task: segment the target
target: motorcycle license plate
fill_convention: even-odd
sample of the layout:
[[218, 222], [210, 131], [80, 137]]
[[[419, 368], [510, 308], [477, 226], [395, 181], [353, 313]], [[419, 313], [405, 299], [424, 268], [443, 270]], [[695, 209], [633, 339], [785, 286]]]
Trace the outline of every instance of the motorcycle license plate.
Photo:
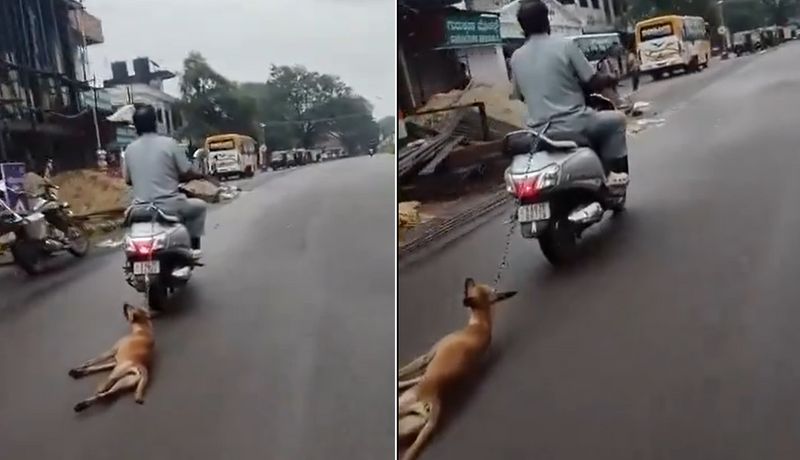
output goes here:
[[133, 271], [134, 275], [151, 275], [160, 273], [160, 265], [159, 261], [145, 261], [141, 262], [133, 262]]
[[548, 202], [544, 202], [542, 203], [538, 203], [519, 206], [517, 213], [517, 218], [520, 223], [524, 223], [547, 220], [550, 218], [550, 207]]

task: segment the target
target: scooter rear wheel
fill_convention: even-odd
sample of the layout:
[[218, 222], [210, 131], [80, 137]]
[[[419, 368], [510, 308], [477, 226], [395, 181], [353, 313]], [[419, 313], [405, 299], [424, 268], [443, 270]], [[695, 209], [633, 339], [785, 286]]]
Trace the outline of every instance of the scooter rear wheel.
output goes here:
[[157, 312], [161, 312], [165, 309], [168, 297], [168, 292], [166, 287], [159, 284], [153, 284], [149, 286], [149, 290], [147, 294], [148, 305], [150, 309]]
[[573, 224], [569, 220], [566, 215], [553, 221], [550, 227], [548, 227], [538, 239], [541, 250], [547, 260], [554, 266], [558, 267], [566, 265], [572, 262], [577, 255], [578, 249], [578, 236]]

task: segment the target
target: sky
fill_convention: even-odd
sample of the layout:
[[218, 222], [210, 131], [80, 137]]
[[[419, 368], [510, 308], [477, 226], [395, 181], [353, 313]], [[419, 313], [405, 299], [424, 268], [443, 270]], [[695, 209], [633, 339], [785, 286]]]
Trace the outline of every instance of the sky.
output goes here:
[[[145, 55], [163, 67], [176, 73], [181, 72], [183, 59], [193, 50], [200, 51], [216, 71], [234, 81], [267, 81], [270, 64], [285, 65], [301, 64], [311, 70], [340, 76], [342, 80], [374, 105], [376, 118], [395, 114], [395, 18], [396, 6], [393, 0], [84, 0], [85, 9], [103, 22], [105, 43], [89, 47], [90, 70], [101, 80], [111, 78], [111, 61], [126, 60], [132, 74], [132, 59]], [[178, 78], [167, 84], [167, 92], [178, 94]]]

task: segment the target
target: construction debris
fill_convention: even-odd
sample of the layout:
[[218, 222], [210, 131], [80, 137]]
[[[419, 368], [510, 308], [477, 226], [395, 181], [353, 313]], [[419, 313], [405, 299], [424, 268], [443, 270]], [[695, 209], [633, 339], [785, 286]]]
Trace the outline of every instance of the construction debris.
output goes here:
[[[471, 83], [465, 90], [453, 90], [449, 92], [437, 94], [431, 97], [425, 105], [416, 111], [421, 112], [480, 102], [484, 103], [488, 117], [518, 128], [524, 127], [527, 116], [527, 110], [525, 104], [520, 101], [510, 99], [511, 89], [510, 85], [489, 86], [484, 84]], [[405, 120], [435, 129], [442, 126], [450, 117], [447, 112], [426, 115], [410, 116]]]
[[66, 172], [57, 175], [52, 178], [52, 182], [60, 188], [58, 194], [60, 199], [70, 204], [74, 213], [78, 215], [88, 215], [126, 208], [130, 204], [131, 200], [129, 188], [122, 178], [112, 177], [99, 171], [85, 169]]

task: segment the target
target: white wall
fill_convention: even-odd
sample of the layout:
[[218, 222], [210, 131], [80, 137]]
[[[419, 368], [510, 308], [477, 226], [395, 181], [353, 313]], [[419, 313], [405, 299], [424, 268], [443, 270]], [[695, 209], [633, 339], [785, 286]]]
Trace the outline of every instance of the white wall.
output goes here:
[[494, 46], [485, 46], [469, 48], [464, 50], [466, 57], [467, 65], [473, 82], [491, 85], [505, 84], [509, 81], [502, 49], [499, 44]]
[[161, 119], [158, 124], [158, 133], [165, 135], [170, 135], [176, 131], [179, 127], [174, 125], [171, 111], [174, 106], [176, 99], [169, 95], [153, 88], [147, 85], [139, 84], [131, 84], [133, 85], [108, 88], [106, 89], [114, 106], [121, 106], [128, 103], [127, 96], [127, 88], [130, 87], [134, 103], [143, 103], [152, 105], [158, 111], [160, 108], [162, 114]]

